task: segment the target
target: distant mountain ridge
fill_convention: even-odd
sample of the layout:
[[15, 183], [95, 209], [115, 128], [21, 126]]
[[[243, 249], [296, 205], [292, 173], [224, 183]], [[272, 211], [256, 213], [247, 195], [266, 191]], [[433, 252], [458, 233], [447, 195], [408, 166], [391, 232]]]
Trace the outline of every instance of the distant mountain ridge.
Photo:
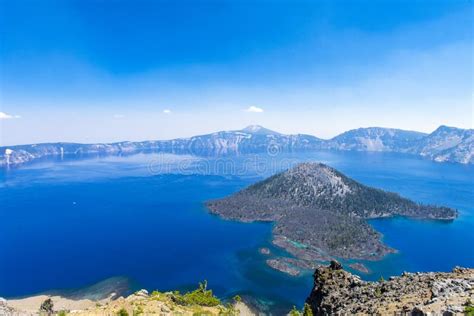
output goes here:
[[418, 155], [439, 162], [450, 162], [468, 164], [474, 163], [474, 130], [441, 126], [431, 134], [388, 128], [374, 127], [357, 129], [348, 131], [328, 140], [321, 139], [311, 135], [298, 134], [294, 135], [286, 135], [270, 130], [258, 125], [251, 125], [241, 130], [231, 131], [222, 131], [210, 134], [167, 140], [89, 144], [69, 143], [48, 143], [0, 147], [0, 166], [13, 165], [18, 165], [39, 159], [52, 156], [99, 154], [123, 154], [141, 152], [164, 152], [202, 154], [213, 154], [265, 152], [272, 154], [291, 151], [328, 150], [343, 150], [366, 151], [397, 152]]
[[441, 126], [428, 136], [430, 137], [425, 137], [411, 147], [408, 151], [431, 159], [439, 162], [448, 161], [463, 163], [465, 164], [474, 163], [474, 129], [463, 129], [445, 126]]
[[374, 151], [400, 151], [413, 145], [413, 143], [418, 141], [429, 135], [424, 133], [390, 128], [371, 127], [369, 128], [361, 128], [345, 132], [337, 136], [330, 140], [330, 148], [341, 150]]

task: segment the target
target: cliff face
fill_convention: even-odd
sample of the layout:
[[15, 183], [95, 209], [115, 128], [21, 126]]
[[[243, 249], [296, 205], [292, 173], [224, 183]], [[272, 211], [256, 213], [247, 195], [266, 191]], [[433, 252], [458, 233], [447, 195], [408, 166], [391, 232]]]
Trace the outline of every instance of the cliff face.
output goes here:
[[403, 314], [422, 315], [429, 313], [437, 315], [447, 315], [462, 314], [465, 310], [474, 300], [474, 269], [456, 268], [451, 273], [405, 273], [399, 277], [391, 277], [388, 281], [370, 282], [362, 281], [359, 277], [343, 270], [342, 266], [334, 260], [329, 266], [317, 268], [314, 274], [314, 286], [306, 302], [310, 305], [315, 315], [364, 315], [368, 314], [387, 315]]

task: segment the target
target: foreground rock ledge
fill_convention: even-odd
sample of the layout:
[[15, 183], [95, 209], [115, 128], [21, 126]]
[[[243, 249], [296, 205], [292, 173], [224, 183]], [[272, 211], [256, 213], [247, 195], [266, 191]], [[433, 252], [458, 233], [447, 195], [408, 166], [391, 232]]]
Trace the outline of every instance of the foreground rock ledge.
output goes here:
[[370, 282], [362, 281], [359, 277], [343, 270], [342, 265], [333, 260], [329, 266], [319, 267], [314, 272], [314, 286], [310, 295], [306, 301], [311, 307], [315, 315], [411, 315], [463, 315], [466, 308], [474, 303], [474, 269], [460, 268], [455, 268], [449, 273], [404, 273], [398, 277], [391, 277], [388, 281]]
[[[177, 315], [188, 316], [200, 315], [211, 316], [227, 315], [232, 316], [236, 315], [243, 316], [255, 316], [256, 314], [242, 301], [235, 302], [231, 305], [202, 306], [198, 305], [183, 306], [173, 301], [171, 292], [167, 293], [154, 293], [149, 294], [147, 290], [142, 289], [129, 296], [116, 298], [113, 294], [101, 300], [81, 299], [74, 299], [58, 296], [39, 295], [15, 300], [6, 300], [0, 297], [0, 316], [46, 316], [50, 315], [99, 316], [109, 316], [126, 315], [133, 316], [137, 315], [144, 316], [150, 315], [165, 316], [173, 316]], [[40, 311], [40, 306], [47, 299], [51, 299], [54, 311], [51, 313]]]

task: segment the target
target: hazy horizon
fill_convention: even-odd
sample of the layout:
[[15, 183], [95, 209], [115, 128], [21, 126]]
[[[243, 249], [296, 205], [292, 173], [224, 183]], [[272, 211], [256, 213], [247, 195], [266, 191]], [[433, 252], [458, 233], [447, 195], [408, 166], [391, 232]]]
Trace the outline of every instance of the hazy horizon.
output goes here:
[[401, 1], [364, 1], [270, 2], [202, 1], [177, 3], [165, 1], [55, 1], [2, 1], [0, 13], [0, 131], [0, 146], [60, 141], [88, 143], [180, 138], [226, 130], [237, 130], [254, 123], [287, 134], [308, 134], [327, 139], [348, 130], [363, 127], [379, 126], [430, 133], [441, 125], [473, 129], [472, 30], [472, 1], [405, 2]]

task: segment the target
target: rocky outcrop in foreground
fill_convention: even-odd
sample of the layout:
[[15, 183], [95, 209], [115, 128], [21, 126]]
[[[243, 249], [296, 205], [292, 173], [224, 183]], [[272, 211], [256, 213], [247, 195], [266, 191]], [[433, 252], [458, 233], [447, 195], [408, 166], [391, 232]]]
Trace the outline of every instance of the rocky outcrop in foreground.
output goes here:
[[177, 292], [169, 292], [163, 293], [155, 291], [151, 293], [143, 289], [136, 292], [126, 297], [121, 296], [117, 298], [112, 295], [106, 298], [98, 300], [79, 298], [75, 299], [57, 295], [53, 296], [45, 295], [39, 295], [21, 299], [7, 300], [0, 298], [0, 316], [30, 316], [49, 315], [106, 316], [119, 315], [119, 316], [146, 315], [172, 316], [177, 315], [230, 315], [252, 316], [256, 315], [238, 298], [231, 303], [225, 304], [213, 295], [211, 290], [201, 288], [192, 292], [184, 294]]
[[[306, 302], [303, 314], [295, 309], [288, 311], [290, 316], [329, 315], [459, 315], [474, 315], [474, 269], [455, 268], [450, 273], [405, 273], [399, 277], [392, 277], [386, 281], [371, 282], [363, 281], [357, 276], [343, 270], [341, 264], [333, 260], [329, 266], [321, 266], [316, 269], [314, 275], [314, 286]], [[207, 283], [202, 283], [197, 290], [185, 293], [173, 292], [164, 292], [140, 290], [129, 296], [118, 296], [115, 292], [105, 296], [90, 295], [85, 292], [79, 296], [75, 295], [66, 297], [58, 294], [52, 295], [38, 295], [21, 299], [7, 300], [0, 298], [0, 316], [70, 315], [80, 316], [127, 315], [158, 315], [163, 316], [186, 315], [215, 315], [242, 316], [265, 315], [257, 310], [251, 309], [237, 296], [230, 302], [224, 303], [207, 288]], [[275, 315], [285, 315], [280, 312]]]
[[343, 270], [342, 265], [333, 260], [329, 266], [318, 267], [314, 274], [314, 286], [310, 295], [306, 300], [315, 315], [414, 315], [462, 315], [471, 309], [474, 298], [474, 269], [460, 268], [455, 268], [449, 273], [404, 273], [398, 277], [391, 277], [388, 281], [370, 282], [362, 281], [359, 277]]

